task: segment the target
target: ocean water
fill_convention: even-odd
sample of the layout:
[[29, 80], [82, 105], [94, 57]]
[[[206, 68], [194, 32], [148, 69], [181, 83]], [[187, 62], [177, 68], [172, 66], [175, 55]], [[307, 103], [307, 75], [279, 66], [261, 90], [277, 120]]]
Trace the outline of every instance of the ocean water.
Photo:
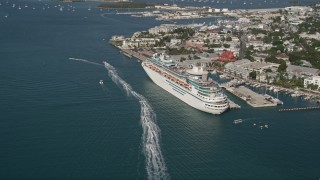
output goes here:
[[[0, 128], [0, 179], [71, 178], [102, 179], [320, 179], [320, 146], [319, 142], [320, 111], [278, 112], [279, 107], [271, 108], [252, 108], [240, 100], [230, 95], [233, 100], [242, 106], [242, 110], [231, 110], [219, 116], [205, 113], [192, 108], [166, 92], [151, 81], [136, 60], [125, 57], [115, 48], [108, 44], [108, 39], [115, 34], [128, 36], [136, 31], [144, 30], [159, 24], [151, 18], [135, 18], [125, 15], [114, 15], [112, 10], [99, 10], [94, 8], [95, 3], [84, 3], [62, 4], [65, 8], [61, 11], [53, 6], [57, 3], [49, 1], [1, 1], [0, 12], [0, 105], [1, 109]], [[284, 101], [283, 107], [301, 107], [318, 105], [313, 101], [309, 102], [280, 93], [278, 97]], [[245, 120], [243, 124], [233, 125], [233, 120], [240, 118]], [[77, 6], [74, 12], [68, 10], [67, 5]], [[110, 66], [105, 67], [102, 61], [106, 61]], [[104, 85], [99, 84], [100, 79], [104, 81]], [[269, 128], [259, 128], [267, 124]], [[12, 3], [17, 5], [12, 9]]]

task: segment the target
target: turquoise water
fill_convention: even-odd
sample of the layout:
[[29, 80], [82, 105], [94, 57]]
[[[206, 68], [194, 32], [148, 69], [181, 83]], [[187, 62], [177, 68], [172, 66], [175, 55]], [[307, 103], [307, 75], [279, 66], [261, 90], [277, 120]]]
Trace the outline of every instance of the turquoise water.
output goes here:
[[[53, 8], [50, 1], [51, 8], [43, 10], [44, 2], [27, 2], [15, 1], [16, 5], [29, 6], [20, 10], [11, 8], [11, 0], [7, 6], [5, 1], [1, 1], [0, 12], [0, 54], [1, 60], [0, 73], [0, 105], [1, 109], [0, 132], [0, 175], [1, 179], [52, 178], [83, 178], [94, 179], [98, 178], [119, 179], [148, 179], [148, 169], [160, 163], [148, 164], [146, 160], [144, 132], [141, 120], [141, 105], [136, 97], [127, 93], [123, 86], [114, 83], [105, 67], [79, 61], [68, 60], [71, 58], [78, 58], [101, 64], [105, 60], [114, 67], [119, 77], [131, 86], [133, 91], [142, 95], [149, 103], [155, 114], [151, 119], [161, 131], [151, 131], [159, 135], [159, 147], [151, 155], [161, 152], [163, 160], [161, 166], [166, 168], [165, 175], [159, 176], [155, 173], [152, 177], [167, 177], [174, 179], [319, 179], [320, 146], [319, 141], [320, 111], [308, 111], [281, 113], [276, 110], [280, 107], [272, 108], [254, 109], [232, 96], [230, 97], [242, 106], [241, 110], [228, 111], [220, 116], [215, 116], [193, 109], [152, 83], [142, 69], [139, 63], [120, 54], [118, 50], [108, 44], [107, 40], [114, 34], [129, 35], [136, 31], [143, 30], [159, 24], [151, 19], [132, 18], [124, 15], [103, 14], [111, 12], [94, 9], [92, 4], [72, 4], [78, 6], [75, 12]], [[279, 98], [285, 102], [284, 107], [315, 106], [316, 102], [307, 102], [299, 98], [292, 98], [284, 94], [279, 94]], [[234, 125], [232, 120], [241, 118], [246, 121], [239, 125]], [[267, 124], [269, 128], [260, 129], [259, 126]], [[99, 83], [100, 79], [105, 81], [103, 87]], [[92, 11], [87, 10], [90, 5]]]

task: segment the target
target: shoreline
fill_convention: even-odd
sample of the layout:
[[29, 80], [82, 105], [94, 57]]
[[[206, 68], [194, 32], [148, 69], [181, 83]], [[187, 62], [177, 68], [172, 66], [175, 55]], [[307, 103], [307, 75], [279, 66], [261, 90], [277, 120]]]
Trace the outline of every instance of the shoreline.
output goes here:
[[[266, 86], [266, 88], [271, 87], [278, 89], [279, 89], [279, 93], [280, 91], [284, 91], [290, 93], [298, 92], [299, 96], [316, 96], [317, 99], [320, 99], [320, 92], [312, 92], [304, 89], [298, 88], [300, 89], [292, 89], [279, 86], [270, 84], [267, 84], [252, 80], [245, 80], [245, 83], [253, 84], [257, 84], [261, 86]], [[144, 61], [145, 61], [149, 58], [148, 57], [142, 54], [130, 49], [124, 49], [111, 43], [109, 44], [111, 44], [115, 47], [120, 50], [120, 53], [122, 53], [126, 56], [130, 58], [134, 57], [135, 58], [137, 59], [137, 62]], [[232, 94], [248, 103], [251, 106], [256, 108], [259, 107], [266, 107], [275, 106], [273, 105], [268, 105], [270, 106], [265, 105], [259, 106], [252, 104], [251, 104], [244, 99], [240, 97], [239, 97], [232, 92], [231, 92], [226, 88], [224, 88]], [[241, 80], [243, 80], [238, 77], [234, 76], [230, 74], [220, 70], [216, 68], [214, 68], [214, 70], [224, 75], [226, 75], [233, 78], [234, 79]]]

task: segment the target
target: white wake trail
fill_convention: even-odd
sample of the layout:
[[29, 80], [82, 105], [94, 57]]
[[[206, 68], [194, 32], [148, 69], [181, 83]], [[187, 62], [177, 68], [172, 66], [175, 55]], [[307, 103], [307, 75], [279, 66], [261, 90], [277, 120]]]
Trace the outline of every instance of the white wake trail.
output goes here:
[[141, 106], [141, 112], [140, 117], [143, 130], [142, 142], [143, 146], [143, 150], [146, 160], [146, 170], [148, 175], [148, 179], [169, 179], [169, 176], [163, 156], [161, 152], [160, 143], [160, 130], [155, 122], [156, 118], [155, 114], [152, 108], [145, 97], [138, 93], [133, 90], [131, 86], [118, 76], [115, 68], [106, 62], [103, 62], [105, 67], [108, 71], [109, 76], [113, 81], [116, 84], [124, 90], [125, 90], [127, 95], [135, 97], [139, 102]]
[[93, 62], [83, 59], [73, 58], [69, 58], [69, 60], [79, 61], [87, 63], [96, 65], [101, 66], [103, 66], [103, 64]]

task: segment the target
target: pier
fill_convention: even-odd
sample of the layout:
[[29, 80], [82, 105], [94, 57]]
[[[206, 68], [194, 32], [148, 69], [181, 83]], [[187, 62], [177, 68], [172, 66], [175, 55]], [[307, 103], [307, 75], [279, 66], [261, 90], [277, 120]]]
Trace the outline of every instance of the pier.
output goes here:
[[241, 86], [238, 88], [222, 85], [221, 87], [225, 88], [227, 91], [238, 97], [243, 100], [248, 104], [253, 107], [270, 107], [277, 106], [277, 104], [273, 102], [268, 101], [264, 96], [253, 91], [246, 87], [242, 86]]
[[240, 109], [241, 107], [241, 106], [237, 104], [229, 99], [228, 98], [229, 104], [229, 108], [232, 109]]
[[120, 48], [123, 54], [128, 57], [130, 58], [134, 57], [142, 61], [146, 61], [147, 59], [147, 57], [143, 55], [142, 54], [129, 49], [122, 49]]
[[279, 109], [279, 112], [284, 112], [295, 111], [310, 110], [320, 109], [320, 106], [312, 106], [314, 107], [310, 107], [296, 108], [289, 108]]

